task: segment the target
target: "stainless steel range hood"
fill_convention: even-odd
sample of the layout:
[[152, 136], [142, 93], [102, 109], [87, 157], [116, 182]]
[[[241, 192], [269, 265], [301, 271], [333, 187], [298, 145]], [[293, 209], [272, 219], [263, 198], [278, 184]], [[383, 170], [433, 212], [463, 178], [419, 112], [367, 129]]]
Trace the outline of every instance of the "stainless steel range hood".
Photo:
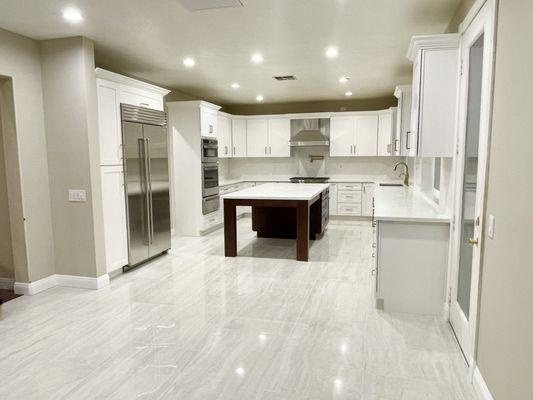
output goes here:
[[329, 124], [329, 119], [320, 119], [299, 119], [291, 120], [291, 135], [290, 146], [298, 147], [309, 146], [329, 146], [329, 139], [325, 133]]

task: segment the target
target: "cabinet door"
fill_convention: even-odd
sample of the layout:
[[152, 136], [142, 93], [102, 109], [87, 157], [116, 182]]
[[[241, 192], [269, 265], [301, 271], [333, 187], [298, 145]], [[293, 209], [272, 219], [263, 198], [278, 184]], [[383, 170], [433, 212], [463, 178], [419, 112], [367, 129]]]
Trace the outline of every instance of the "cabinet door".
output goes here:
[[208, 137], [217, 137], [218, 113], [216, 110], [209, 109], [201, 106], [200, 112], [201, 136]]
[[421, 62], [419, 112], [418, 137], [418, 157], [454, 157], [454, 138], [456, 117], [458, 62], [458, 49], [439, 49], [437, 50], [423, 50]]
[[247, 155], [246, 151], [247, 141], [247, 135], [246, 120], [242, 119], [233, 119], [232, 124], [232, 146], [233, 144], [232, 155], [234, 157], [246, 157]]
[[218, 116], [218, 123], [217, 121], [218, 129], [218, 154], [219, 158], [230, 158], [232, 155], [232, 123], [231, 119], [225, 116]]
[[376, 112], [375, 114], [363, 115], [357, 115], [355, 118], [355, 156], [377, 156], [378, 116]]
[[120, 85], [120, 103], [124, 103], [142, 107], [149, 108], [161, 111], [164, 111], [163, 98], [154, 94], [145, 92], [141, 90], [123, 85]]
[[373, 206], [374, 184], [372, 183], [364, 183], [363, 185], [362, 202], [362, 216], [368, 216], [368, 217], [372, 216]]
[[398, 99], [398, 103], [396, 123], [396, 136], [394, 144], [395, 155], [400, 156], [408, 156], [408, 150], [405, 145], [407, 136], [411, 129], [411, 109], [412, 87], [410, 87], [405, 90], [402, 90]]
[[378, 121], [378, 156], [392, 156], [392, 141], [393, 133], [392, 129], [393, 125], [392, 117], [393, 115], [392, 110], [379, 114]]
[[98, 107], [99, 131], [100, 157], [100, 165], [122, 165], [122, 140], [121, 129], [120, 102], [119, 98], [120, 94], [119, 87], [117, 84], [99, 79], [97, 85]]
[[101, 168], [101, 177], [103, 208], [104, 233], [106, 262], [107, 272], [111, 272], [120, 268], [128, 264], [127, 228], [125, 202], [123, 166], [105, 166]]
[[412, 97], [410, 128], [406, 135], [405, 142], [405, 147], [406, 155], [412, 157], [417, 156], [417, 152], [419, 123], [419, 109], [420, 91], [421, 69], [420, 57], [417, 57], [413, 65], [413, 74]]
[[247, 137], [247, 157], [268, 157], [268, 120], [264, 119], [251, 119], [247, 121], [246, 135]]
[[354, 117], [347, 116], [345, 117], [332, 117], [330, 120], [330, 156], [349, 156], [353, 155], [353, 151], [355, 128]]
[[337, 185], [335, 184], [330, 184], [329, 189], [330, 189], [329, 196], [329, 212], [330, 216], [334, 216], [337, 215], [338, 196]]
[[290, 157], [290, 148], [289, 144], [290, 138], [290, 119], [270, 119], [268, 122], [268, 127], [269, 145], [268, 150], [269, 156], [274, 157]]

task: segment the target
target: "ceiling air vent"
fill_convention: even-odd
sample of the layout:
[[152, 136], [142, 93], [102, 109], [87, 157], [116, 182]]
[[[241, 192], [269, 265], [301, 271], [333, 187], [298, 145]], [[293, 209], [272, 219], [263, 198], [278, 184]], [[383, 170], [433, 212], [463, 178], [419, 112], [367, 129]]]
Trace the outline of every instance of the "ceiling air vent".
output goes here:
[[196, 11], [224, 8], [235, 7], [242, 7], [245, 5], [239, 0], [178, 0], [179, 3], [186, 9], [193, 12]]
[[293, 75], [287, 75], [283, 76], [274, 76], [273, 78], [278, 81], [291, 81], [296, 80], [296, 77]]

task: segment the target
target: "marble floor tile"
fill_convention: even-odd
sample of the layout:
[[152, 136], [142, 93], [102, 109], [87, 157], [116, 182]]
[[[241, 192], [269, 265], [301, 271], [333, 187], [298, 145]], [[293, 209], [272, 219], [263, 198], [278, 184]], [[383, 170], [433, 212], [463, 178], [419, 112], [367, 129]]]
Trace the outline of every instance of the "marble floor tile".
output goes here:
[[295, 241], [256, 238], [246, 217], [238, 222], [238, 258], [223, 257], [223, 231], [219, 230], [200, 238], [174, 238], [170, 253], [113, 279], [108, 287], [95, 291], [56, 287], [34, 296], [24, 296], [3, 304], [0, 316], [0, 399], [77, 399], [290, 400], [360, 399], [365, 400], [474, 400], [475, 396], [467, 377], [467, 369], [447, 323], [439, 318], [387, 313], [374, 309], [373, 280], [370, 274], [372, 229], [369, 222], [333, 220], [322, 240], [312, 242], [309, 263], [295, 261]]

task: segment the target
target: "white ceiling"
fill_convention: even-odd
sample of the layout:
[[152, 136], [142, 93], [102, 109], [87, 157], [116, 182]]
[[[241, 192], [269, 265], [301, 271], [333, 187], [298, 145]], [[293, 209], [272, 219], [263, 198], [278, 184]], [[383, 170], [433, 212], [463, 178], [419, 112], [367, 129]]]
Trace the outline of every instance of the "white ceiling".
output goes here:
[[[461, 0], [242, 0], [244, 7], [189, 12], [176, 0], [24, 0], [1, 0], [0, 5], [0, 27], [37, 39], [83, 35], [95, 40], [97, 65], [188, 93], [225, 105], [254, 103], [257, 94], [263, 94], [265, 103], [344, 99], [345, 90], [352, 90], [354, 99], [390, 96], [396, 84], [410, 83], [410, 64], [405, 56], [411, 35], [444, 32]], [[66, 24], [60, 13], [67, 4], [77, 6], [83, 14], [85, 20], [79, 25]], [[327, 59], [323, 53], [330, 44], [338, 47], [341, 53], [336, 60]], [[259, 65], [251, 64], [250, 55], [260, 51], [266, 59]], [[181, 62], [185, 56], [193, 56], [197, 65], [192, 69], [185, 68]], [[295, 75], [298, 81], [278, 82], [271, 78], [276, 75]], [[338, 78], [344, 74], [352, 79], [345, 85], [338, 84]], [[234, 82], [240, 83], [241, 89], [235, 92], [229, 85]]]

